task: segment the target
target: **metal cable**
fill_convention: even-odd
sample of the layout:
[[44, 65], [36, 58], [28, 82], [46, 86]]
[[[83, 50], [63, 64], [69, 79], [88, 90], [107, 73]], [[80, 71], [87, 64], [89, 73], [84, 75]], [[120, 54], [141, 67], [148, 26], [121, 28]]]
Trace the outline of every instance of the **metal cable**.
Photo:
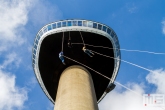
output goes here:
[[81, 33], [79, 30], [81, 38], [83, 42], [84, 47], [85, 47], [85, 43]]
[[[73, 59], [63, 55], [64, 57], [77, 63], [83, 66], [84, 66], [89, 69], [102, 76], [113, 82], [111, 79], [112, 78], [110, 78], [95, 70], [88, 66], [77, 61]], [[138, 95], [140, 94], [132, 90], [127, 87], [116, 81], [114, 81], [115, 83], [119, 85], [132, 92]]]
[[[139, 52], [143, 53], [156, 54], [165, 55], [165, 53], [161, 53], [148, 51], [136, 50], [130, 50], [126, 49], [112, 48], [102, 46], [98, 46], [87, 44], [85, 44], [85, 45], [93, 47], [97, 47], [111, 49], [116, 49], [126, 51]], [[84, 44], [82, 43], [71, 43], [74, 44]]]
[[63, 52], [63, 48], [64, 38], [64, 33], [63, 31], [62, 43], [62, 47], [61, 51]]

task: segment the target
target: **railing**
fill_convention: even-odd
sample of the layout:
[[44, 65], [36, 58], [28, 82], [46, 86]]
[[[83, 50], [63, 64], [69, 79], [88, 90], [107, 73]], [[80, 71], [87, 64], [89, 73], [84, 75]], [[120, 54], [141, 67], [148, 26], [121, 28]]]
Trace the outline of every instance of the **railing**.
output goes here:
[[[114, 57], [120, 59], [120, 49], [119, 51], [120, 47], [119, 42], [116, 34], [110, 27], [100, 23], [92, 21], [86, 20], [78, 20], [72, 19], [74, 20], [66, 20], [54, 22], [46, 25], [39, 31], [35, 38], [32, 52], [33, 53], [32, 58], [32, 64], [34, 71], [35, 69], [35, 67], [39, 67], [34, 64], [39, 64], [36, 61], [37, 58], [36, 57], [37, 50], [39, 41], [43, 34], [49, 31], [51, 31], [58, 28], [69, 27], [76, 27], [74, 26], [83, 27], [87, 27], [99, 30], [104, 32], [108, 34], [111, 38], [112, 40], [113, 38], [113, 48], [115, 48], [114, 51]], [[112, 79], [115, 80], [116, 75], [120, 65], [120, 61], [115, 59], [115, 65], [113, 74]], [[107, 93], [104, 93], [98, 102], [102, 100], [106, 94]], [[49, 99], [53, 102], [53, 101], [49, 95], [47, 95]], [[37, 71], [34, 72], [38, 72], [34, 74], [36, 74], [36, 75], [40, 73]], [[46, 89], [46, 92], [44, 93], [48, 94]], [[37, 79], [40, 80], [41, 80], [42, 79]], [[42, 83], [40, 81], [38, 82]], [[41, 87], [44, 88], [46, 87]]]

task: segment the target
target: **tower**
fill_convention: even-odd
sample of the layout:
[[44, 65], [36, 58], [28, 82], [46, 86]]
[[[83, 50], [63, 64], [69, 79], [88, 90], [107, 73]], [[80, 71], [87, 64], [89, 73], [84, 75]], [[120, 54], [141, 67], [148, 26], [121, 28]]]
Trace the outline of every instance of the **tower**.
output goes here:
[[[47, 96], [55, 105], [55, 110], [64, 110], [69, 107], [73, 107], [72, 110], [76, 109], [72, 106], [80, 107], [79, 110], [87, 105], [81, 104], [89, 101], [89, 106], [87, 106], [86, 110], [90, 109], [97, 110], [97, 105], [105, 96], [109, 92], [115, 87], [114, 82], [117, 75], [120, 64], [120, 57], [119, 42], [116, 33], [111, 28], [106, 25], [97, 22], [86, 20], [73, 19], [71, 20], [66, 20], [54, 22], [46, 25], [38, 32], [36, 36], [34, 41], [34, 45], [32, 51], [32, 63], [35, 74], [40, 85], [44, 92]], [[91, 51], [95, 55], [90, 56], [85, 53], [81, 48], [85, 47]], [[62, 50], [64, 54], [65, 66], [59, 58], [59, 54]], [[109, 80], [97, 74], [97, 72], [101, 73], [112, 80]], [[104, 57], [104, 55], [111, 56], [111, 58]], [[71, 48], [67, 43], [72, 43]], [[100, 52], [102, 54], [96, 54]], [[80, 101], [85, 100], [82, 102]]]

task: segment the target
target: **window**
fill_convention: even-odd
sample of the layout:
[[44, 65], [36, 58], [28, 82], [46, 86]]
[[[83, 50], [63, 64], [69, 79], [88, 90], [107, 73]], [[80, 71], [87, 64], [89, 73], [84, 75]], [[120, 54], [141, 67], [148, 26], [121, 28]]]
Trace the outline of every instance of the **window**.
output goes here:
[[41, 37], [43, 34], [42, 29], [39, 33]]
[[35, 67], [34, 63], [33, 65], [32, 63], [33, 69]]
[[97, 28], [97, 23], [93, 23], [93, 28]]
[[34, 54], [36, 55], [36, 51], [37, 50], [33, 49]]
[[73, 26], [77, 26], [77, 21], [73, 21]]
[[107, 27], [105, 26], [103, 26], [103, 31], [105, 31], [106, 33]]
[[101, 30], [102, 30], [102, 25], [100, 24], [98, 24], [98, 29]]
[[38, 40], [36, 38], [35, 43], [38, 44]]
[[57, 28], [56, 27], [56, 23], [52, 24], [53, 29]]
[[78, 21], [78, 26], [82, 26], [82, 21]]
[[62, 22], [62, 27], [66, 27], [66, 22]]
[[114, 37], [115, 33], [113, 32], [112, 31], [111, 36]]
[[33, 59], [35, 59], [35, 55], [33, 53]]
[[37, 49], [37, 45], [35, 44], [34, 43], [34, 48]]
[[113, 38], [114, 42], [118, 41], [117, 40], [115, 36]]
[[40, 38], [39, 33], [37, 36], [38, 41]]
[[71, 21], [68, 21], [68, 26], [72, 26], [72, 25]]
[[61, 22], [58, 22], [57, 24], [57, 28], [60, 28], [61, 26]]
[[44, 27], [43, 32], [46, 33], [47, 31], [47, 27]]
[[93, 27], [93, 22], [89, 21], [88, 22], [88, 27]]
[[83, 26], [87, 26], [87, 21], [83, 21]]
[[33, 58], [33, 64], [35, 64], [35, 60]]
[[51, 25], [49, 25], [47, 26], [48, 30], [48, 31], [52, 29]]
[[107, 32], [109, 35], [111, 32], [111, 31], [108, 27]]

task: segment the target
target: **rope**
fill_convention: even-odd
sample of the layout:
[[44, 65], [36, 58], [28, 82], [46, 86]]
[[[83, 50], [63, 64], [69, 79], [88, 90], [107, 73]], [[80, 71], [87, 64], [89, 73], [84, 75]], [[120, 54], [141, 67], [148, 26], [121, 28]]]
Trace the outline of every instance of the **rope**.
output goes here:
[[84, 48], [85, 46], [84, 40], [80, 31], [79, 30], [81, 38], [83, 42]]
[[63, 52], [63, 48], [64, 38], [64, 33], [63, 31], [62, 43], [62, 47], [61, 51]]
[[69, 41], [70, 39], [70, 30], [69, 32]]
[[[68, 57], [63, 55], [64, 57], [70, 60], [82, 65], [93, 71], [102, 76], [108, 79], [113, 82], [111, 79], [111, 78], [108, 77], [93, 69], [87, 66], [86, 65], [79, 62]], [[127, 87], [116, 81], [114, 81], [116, 84], [132, 92], [141, 97], [142, 97], [142, 95], [131, 89]], [[163, 107], [158, 107], [161, 108], [165, 110]]]
[[[161, 53], [148, 51], [137, 50], [133, 50], [123, 49], [116, 48], [112, 48], [101, 46], [96, 46], [88, 44], [85, 44], [85, 45], [93, 47], [97, 47], [111, 49], [116, 49], [126, 51], [139, 52], [143, 53], [156, 54], [165, 55], [165, 53]], [[74, 44], [83, 44], [81, 43], [71, 43]]]
[[[113, 82], [111, 79], [111, 78], [108, 77], [97, 71], [86, 65], [79, 62], [75, 60], [73, 60], [73, 59], [63, 55], [64, 57], [77, 63], [84, 66], [85, 67], [89, 69], [102, 76]], [[132, 90], [127, 87], [116, 81], [114, 81], [115, 83], [130, 91], [138, 95], [140, 95], [140, 94]]]
[[146, 68], [133, 63], [126, 61], [121, 59], [108, 56], [94, 51], [90, 50], [91, 51], [99, 55], [100, 55], [111, 58], [122, 61], [124, 62], [132, 65], [140, 68], [146, 70], [150, 72], [154, 72], [151, 70]]

